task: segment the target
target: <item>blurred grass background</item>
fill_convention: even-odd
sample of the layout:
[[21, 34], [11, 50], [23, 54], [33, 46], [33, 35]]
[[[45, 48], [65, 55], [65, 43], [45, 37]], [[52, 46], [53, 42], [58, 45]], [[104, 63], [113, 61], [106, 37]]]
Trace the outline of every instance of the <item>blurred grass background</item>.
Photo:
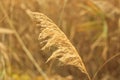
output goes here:
[[[49, 74], [49, 66], [45, 64], [44, 55], [41, 55], [42, 51], [40, 49], [39, 40], [38, 42], [39, 29], [35, 28], [33, 24], [23, 8], [24, 7], [33, 11], [39, 12], [43, 13], [53, 20], [67, 36], [76, 48], [82, 58], [89, 73], [91, 77], [95, 76], [95, 74], [98, 70], [97, 76], [96, 74], [95, 80], [119, 80], [120, 78], [120, 56], [117, 54], [120, 54], [120, 1], [118, 0], [0, 0], [0, 80], [44, 80], [42, 76], [41, 75], [35, 67], [35, 65], [31, 62], [26, 54], [26, 49], [30, 52], [40, 67], [48, 76], [51, 80], [70, 80], [70, 76], [66, 77], [62, 77], [57, 74]], [[98, 69], [102, 66], [103, 66], [99, 71]], [[119, 56], [114, 56], [117, 55]]]

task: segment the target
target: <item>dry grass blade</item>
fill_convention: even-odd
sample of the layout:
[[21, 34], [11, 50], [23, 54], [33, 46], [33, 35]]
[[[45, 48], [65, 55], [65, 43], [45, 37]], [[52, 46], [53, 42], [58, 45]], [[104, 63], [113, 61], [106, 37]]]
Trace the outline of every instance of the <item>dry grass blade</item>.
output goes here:
[[0, 34], [13, 34], [14, 32], [12, 30], [8, 29], [0, 28]]
[[15, 35], [23, 49], [28, 57], [37, 69], [39, 73], [43, 76], [45, 80], [48, 80], [47, 76], [42, 70], [34, 58], [31, 53], [26, 47], [24, 43], [16, 30], [13, 24], [11, 19], [9, 17], [1, 2], [0, 3], [0, 8], [3, 13], [6, 17], [6, 19], [10, 27], [14, 32]]
[[[6, 76], [7, 76], [7, 74], [10, 72], [10, 68], [11, 66], [10, 66], [10, 59], [9, 56], [8, 56], [7, 51], [8, 51], [7, 47], [2, 42], [0, 42], [0, 80], [6, 80]], [[9, 70], [8, 69], [9, 69]], [[8, 71], [7, 70], [8, 70]], [[7, 71], [7, 72], [6, 72]]]
[[0, 42], [0, 50], [6, 50], [6, 48], [3, 44], [3, 43]]
[[51, 62], [51, 60], [54, 64], [55, 60], [58, 60], [57, 65], [58, 66], [70, 65], [71, 66], [77, 67], [82, 73], [87, 74], [88, 78], [90, 79], [89, 75], [88, 74], [81, 58], [76, 50], [70, 42], [65, 35], [57, 26], [57, 25], [54, 24], [52, 20], [51, 20], [46, 16], [44, 14], [35, 12], [27, 11], [27, 12], [36, 24], [36, 26], [40, 28], [39, 40], [41, 45], [42, 45], [42, 48], [41, 49], [45, 52], [47, 57], [47, 61], [45, 62]]

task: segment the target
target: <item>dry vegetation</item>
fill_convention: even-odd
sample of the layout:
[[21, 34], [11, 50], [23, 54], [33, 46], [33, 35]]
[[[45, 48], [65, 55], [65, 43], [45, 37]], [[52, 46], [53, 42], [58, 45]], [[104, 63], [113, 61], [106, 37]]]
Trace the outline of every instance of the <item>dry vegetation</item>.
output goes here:
[[0, 80], [120, 80], [120, 0], [0, 0]]

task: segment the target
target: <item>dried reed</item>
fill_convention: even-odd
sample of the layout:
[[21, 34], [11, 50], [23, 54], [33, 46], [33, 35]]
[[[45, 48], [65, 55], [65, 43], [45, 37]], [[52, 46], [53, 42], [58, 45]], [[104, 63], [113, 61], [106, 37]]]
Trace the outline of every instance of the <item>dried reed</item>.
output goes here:
[[55, 25], [53, 21], [43, 14], [42, 13], [32, 12], [28, 10], [27, 11], [27, 12], [34, 22], [35, 22], [36, 26], [40, 28], [40, 31], [39, 38], [38, 38], [40, 42], [40, 45], [42, 45], [42, 48], [41, 48], [47, 57], [46, 63], [47, 62], [53, 62], [54, 64], [55, 60], [58, 60], [59, 62], [58, 61], [56, 65], [59, 66], [63, 66], [68, 65], [72, 66], [77, 67], [80, 71], [88, 76], [89, 80], [91, 80], [88, 74], [88, 72], [87, 72], [83, 62], [81, 58], [76, 50], [67, 38], [63, 32], [59, 29], [57, 25]]

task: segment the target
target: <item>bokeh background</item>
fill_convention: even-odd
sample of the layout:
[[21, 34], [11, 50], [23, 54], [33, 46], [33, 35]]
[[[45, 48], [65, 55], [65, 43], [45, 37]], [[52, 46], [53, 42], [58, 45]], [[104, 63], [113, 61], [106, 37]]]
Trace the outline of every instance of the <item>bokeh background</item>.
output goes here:
[[44, 57], [41, 53], [40, 46], [38, 39], [39, 31], [33, 24], [27, 13], [26, 13], [24, 8], [28, 9], [32, 11], [43, 13], [53, 20], [66, 35], [75, 47], [79, 53], [82, 59], [91, 78], [97, 73], [95, 80], [120, 80], [120, 0], [0, 0], [0, 80], [44, 80], [43, 78], [36, 68], [34, 64], [30, 61], [29, 56], [25, 54], [27, 51], [33, 56], [37, 63], [49, 78], [51, 80], [73, 80], [69, 77], [71, 76], [64, 77], [60, 75], [56, 74], [48, 74], [49, 72], [49, 67], [45, 62]]

